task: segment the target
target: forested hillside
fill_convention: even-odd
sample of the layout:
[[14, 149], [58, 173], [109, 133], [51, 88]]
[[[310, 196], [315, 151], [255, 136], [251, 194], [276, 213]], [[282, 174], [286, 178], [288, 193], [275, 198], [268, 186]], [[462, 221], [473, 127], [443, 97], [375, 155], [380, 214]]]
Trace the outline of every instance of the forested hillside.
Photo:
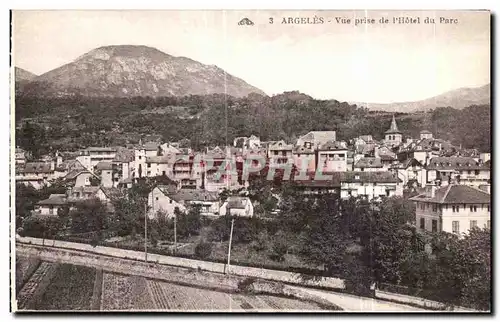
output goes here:
[[[192, 146], [198, 149], [208, 145], [231, 144], [234, 137], [256, 135], [264, 141], [284, 139], [290, 141], [312, 130], [336, 130], [338, 140], [348, 140], [360, 135], [372, 134], [375, 139], [381, 139], [389, 126], [393, 114], [384, 112], [375, 112], [346, 103], [333, 100], [318, 100], [297, 92], [286, 92], [272, 97], [253, 94], [243, 98], [236, 98], [220, 94], [178, 97], [91, 98], [80, 96], [61, 98], [51, 98], [20, 95], [16, 97], [17, 144], [21, 146], [27, 141], [36, 142], [43, 149], [71, 150], [91, 145], [121, 145], [128, 142], [133, 143], [142, 135], [151, 134], [161, 135], [164, 140], [175, 141], [189, 139]], [[429, 112], [408, 114], [402, 113], [395, 114], [400, 129], [407, 136], [418, 137], [419, 131], [426, 129], [432, 131], [436, 137], [447, 139], [465, 148], [476, 148], [482, 151], [490, 151], [490, 105], [470, 107], [460, 110], [449, 107], [435, 109]], [[26, 122], [30, 126], [26, 132]]]

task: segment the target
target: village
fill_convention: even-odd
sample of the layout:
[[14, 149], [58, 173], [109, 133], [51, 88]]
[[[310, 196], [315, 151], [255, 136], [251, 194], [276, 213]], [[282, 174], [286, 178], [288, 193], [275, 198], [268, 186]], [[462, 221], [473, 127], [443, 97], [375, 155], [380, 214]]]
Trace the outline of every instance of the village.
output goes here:
[[[255, 209], [255, 201], [250, 199], [245, 191], [249, 184], [249, 172], [257, 173], [264, 168], [268, 170], [266, 180], [273, 180], [273, 173], [285, 168], [285, 176], [298, 175], [290, 178], [304, 194], [332, 193], [342, 199], [361, 197], [374, 202], [390, 197], [409, 198], [415, 205], [415, 221], [418, 229], [434, 232], [442, 231], [460, 235], [465, 234], [473, 227], [490, 228], [490, 153], [456, 147], [449, 142], [435, 137], [430, 131], [422, 130], [418, 138], [407, 137], [399, 130], [394, 116], [382, 140], [376, 142], [371, 135], [362, 135], [348, 142], [336, 140], [336, 131], [312, 131], [299, 137], [296, 142], [274, 141], [263, 142], [255, 135], [236, 138], [231, 146], [218, 146], [201, 151], [179, 146], [178, 142], [151, 141], [120, 147], [89, 147], [76, 153], [60, 151], [37, 160], [30, 160], [28, 154], [20, 148], [15, 149], [15, 182], [38, 189], [49, 186], [55, 181], [64, 182], [68, 188], [64, 194], [52, 194], [49, 198], [36, 203], [32, 216], [57, 216], [59, 208], [70, 207], [80, 201], [95, 198], [112, 207], [113, 200], [125, 198], [127, 193], [139, 180], [147, 178], [161, 178], [149, 191], [146, 213], [153, 219], [160, 210], [170, 217], [175, 216], [176, 211], [186, 212], [190, 206], [198, 205], [201, 215], [214, 218], [228, 214], [245, 217], [260, 216]], [[230, 195], [222, 201], [221, 194]], [[279, 202], [273, 211], [279, 212]]]

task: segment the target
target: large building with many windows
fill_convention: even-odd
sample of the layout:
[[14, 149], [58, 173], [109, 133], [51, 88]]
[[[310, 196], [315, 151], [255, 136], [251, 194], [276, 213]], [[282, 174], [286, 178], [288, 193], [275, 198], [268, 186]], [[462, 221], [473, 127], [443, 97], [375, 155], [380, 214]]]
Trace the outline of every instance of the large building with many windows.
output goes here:
[[435, 232], [443, 231], [460, 235], [467, 234], [470, 229], [474, 227], [483, 228], [490, 228], [490, 195], [488, 191], [470, 186], [454, 184], [451, 184], [445, 187], [437, 188], [434, 186], [427, 186], [426, 192], [410, 199], [416, 203], [416, 224], [419, 229]]

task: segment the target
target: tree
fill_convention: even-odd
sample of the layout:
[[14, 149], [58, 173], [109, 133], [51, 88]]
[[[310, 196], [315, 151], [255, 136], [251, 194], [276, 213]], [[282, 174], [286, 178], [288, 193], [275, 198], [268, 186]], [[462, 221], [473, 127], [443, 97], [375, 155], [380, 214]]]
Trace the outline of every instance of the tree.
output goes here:
[[31, 216], [27, 218], [23, 221], [23, 226], [22, 235], [27, 236], [38, 238], [47, 238], [49, 239], [55, 237], [58, 233], [60, 229], [61, 224], [59, 218], [55, 216], [44, 216], [38, 215], [36, 216]]
[[212, 243], [203, 241], [200, 241], [196, 246], [194, 251], [197, 258], [204, 259], [206, 259], [210, 257], [212, 253], [213, 246]]
[[209, 239], [210, 240], [216, 242], [220, 242], [227, 241], [229, 240], [231, 221], [232, 217], [226, 214], [227, 215], [219, 217], [212, 222], [210, 226]]
[[42, 154], [46, 152], [47, 145], [47, 140], [44, 128], [36, 124], [32, 124], [31, 122], [26, 122], [16, 134], [16, 138], [17, 144], [29, 153], [34, 160], [39, 159]]
[[80, 233], [95, 232], [98, 236], [101, 232], [101, 231], [107, 228], [107, 215], [106, 206], [98, 199], [90, 199], [77, 203], [75, 209], [71, 210], [69, 214], [71, 218], [71, 231], [76, 234]]
[[16, 228], [22, 227], [23, 221], [31, 215], [31, 211], [35, 210], [34, 209], [34, 205], [40, 200], [40, 195], [38, 191], [31, 186], [26, 186], [22, 184], [16, 184], [15, 197], [15, 207]]

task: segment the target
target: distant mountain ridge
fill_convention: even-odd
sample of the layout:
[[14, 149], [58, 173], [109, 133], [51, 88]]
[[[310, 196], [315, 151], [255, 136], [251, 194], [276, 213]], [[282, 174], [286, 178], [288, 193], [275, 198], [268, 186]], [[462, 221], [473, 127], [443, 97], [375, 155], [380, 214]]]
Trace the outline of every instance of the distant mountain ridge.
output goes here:
[[28, 84], [21, 89], [26, 93], [62, 96], [76, 94], [91, 96], [117, 96], [121, 97], [134, 96], [171, 96], [202, 95], [218, 93], [225, 93], [237, 97], [242, 97], [252, 93], [266, 95], [263, 91], [213, 65], [206, 65], [185, 57], [175, 57], [151, 47], [128, 45], [99, 47], [86, 53], [69, 63], [36, 77]]
[[37, 75], [26, 70], [18, 67], [14, 67], [14, 72], [15, 82], [27, 81], [31, 81], [37, 77]]
[[375, 110], [391, 112], [410, 112], [425, 111], [439, 107], [448, 107], [448, 106], [459, 109], [462, 109], [468, 106], [490, 104], [490, 95], [491, 91], [490, 84], [479, 87], [471, 88], [461, 88], [449, 91], [439, 95], [426, 99], [418, 101], [409, 102], [387, 103], [389, 104], [374, 103], [352, 102], [350, 103], [365, 107], [371, 110]]

